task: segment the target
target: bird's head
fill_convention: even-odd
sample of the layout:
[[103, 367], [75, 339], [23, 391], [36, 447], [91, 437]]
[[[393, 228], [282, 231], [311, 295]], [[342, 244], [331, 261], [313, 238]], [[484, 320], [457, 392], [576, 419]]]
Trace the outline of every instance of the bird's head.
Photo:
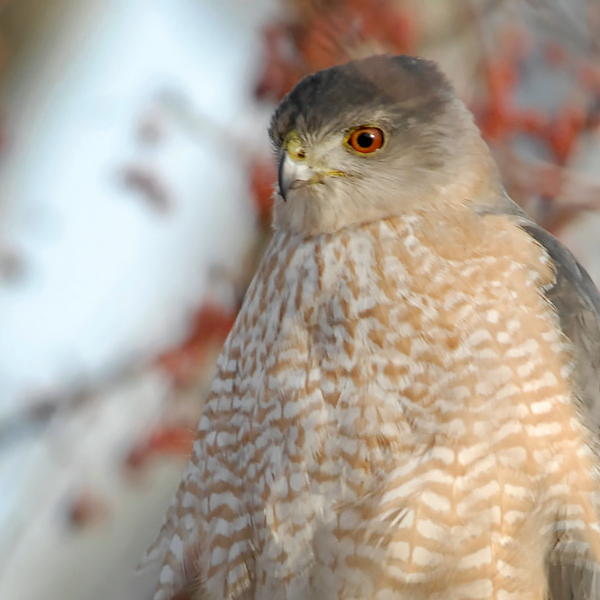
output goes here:
[[375, 56], [318, 72], [302, 80], [282, 101], [274, 113], [269, 132], [279, 163], [278, 189], [275, 195], [274, 227], [310, 236], [427, 207], [438, 202], [469, 202], [474, 194], [485, 193], [482, 188], [499, 186], [497, 171], [469, 111], [456, 96], [451, 85], [433, 62], [408, 56]]

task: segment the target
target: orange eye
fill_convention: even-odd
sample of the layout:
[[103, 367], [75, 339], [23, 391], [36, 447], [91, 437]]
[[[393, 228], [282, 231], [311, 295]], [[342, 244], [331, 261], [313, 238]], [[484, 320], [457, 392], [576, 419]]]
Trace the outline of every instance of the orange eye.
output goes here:
[[354, 150], [360, 153], [365, 154], [373, 153], [381, 148], [384, 142], [384, 135], [381, 129], [374, 127], [360, 127], [352, 132], [347, 140], [347, 144]]

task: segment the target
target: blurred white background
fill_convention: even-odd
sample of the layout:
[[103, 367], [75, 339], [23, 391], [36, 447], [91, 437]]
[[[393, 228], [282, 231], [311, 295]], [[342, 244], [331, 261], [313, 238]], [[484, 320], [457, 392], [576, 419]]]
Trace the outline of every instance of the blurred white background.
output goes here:
[[[84, 598], [146, 598], [149, 590], [131, 584], [135, 564], [156, 532], [183, 462], [168, 463], [151, 478], [136, 486], [127, 485], [117, 467], [128, 442], [158, 419], [169, 388], [161, 374], [144, 370], [144, 363], [183, 336], [191, 312], [210, 289], [210, 271], [215, 262], [233, 267], [247, 248], [255, 218], [248, 202], [242, 150], [266, 147], [267, 112], [256, 110], [251, 95], [260, 53], [259, 29], [269, 10], [268, 2], [224, 2], [220, 0], [76, 0], [30, 4], [18, 17], [34, 13], [25, 49], [13, 60], [4, 79], [2, 103], [8, 145], [0, 163], [0, 244], [20, 256], [22, 274], [0, 287], [0, 597], [4, 600]], [[69, 495], [87, 488], [101, 488], [111, 513], [91, 535], [81, 536], [66, 528]], [[98, 397], [75, 412], [65, 405], [61, 417], [42, 427], [28, 421], [28, 408], [70, 400], [71, 390], [99, 380]], [[100, 384], [107, 375], [140, 364], [139, 372], [105, 392]], [[157, 180], [156, 189], [145, 186], [144, 177]]]

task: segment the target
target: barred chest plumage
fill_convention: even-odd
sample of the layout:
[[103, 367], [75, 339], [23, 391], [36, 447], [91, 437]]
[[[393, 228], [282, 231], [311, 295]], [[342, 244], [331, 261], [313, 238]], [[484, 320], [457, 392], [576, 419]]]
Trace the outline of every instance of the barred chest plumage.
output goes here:
[[397, 598], [399, 592], [414, 598], [525, 598], [542, 598], [545, 593], [544, 561], [553, 544], [575, 542], [575, 551], [583, 554], [600, 549], [594, 488], [597, 484], [587, 432], [578, 418], [571, 390], [569, 345], [559, 332], [558, 319], [541, 292], [555, 276], [544, 250], [519, 228], [492, 215], [480, 219], [470, 210], [444, 218], [438, 210], [416, 212], [305, 240], [277, 231], [224, 349], [200, 426], [188, 486], [188, 498], [178, 516], [199, 532], [201, 574], [214, 598]]

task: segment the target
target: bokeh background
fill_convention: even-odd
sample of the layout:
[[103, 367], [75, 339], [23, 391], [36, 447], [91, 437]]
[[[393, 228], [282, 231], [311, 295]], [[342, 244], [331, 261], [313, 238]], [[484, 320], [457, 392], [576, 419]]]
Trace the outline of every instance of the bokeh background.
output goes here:
[[500, 165], [508, 192], [538, 221], [570, 246], [595, 280], [600, 281], [600, 105], [600, 2], [594, 0], [109, 0], [0, 0], [0, 599], [5, 600], [150, 600], [157, 573], [152, 567], [136, 574], [135, 566], [156, 533], [190, 451], [214, 361], [270, 235], [270, 196], [275, 173], [266, 133], [270, 114], [278, 100], [305, 74], [353, 58], [380, 52], [417, 54], [439, 61], [474, 114]]

